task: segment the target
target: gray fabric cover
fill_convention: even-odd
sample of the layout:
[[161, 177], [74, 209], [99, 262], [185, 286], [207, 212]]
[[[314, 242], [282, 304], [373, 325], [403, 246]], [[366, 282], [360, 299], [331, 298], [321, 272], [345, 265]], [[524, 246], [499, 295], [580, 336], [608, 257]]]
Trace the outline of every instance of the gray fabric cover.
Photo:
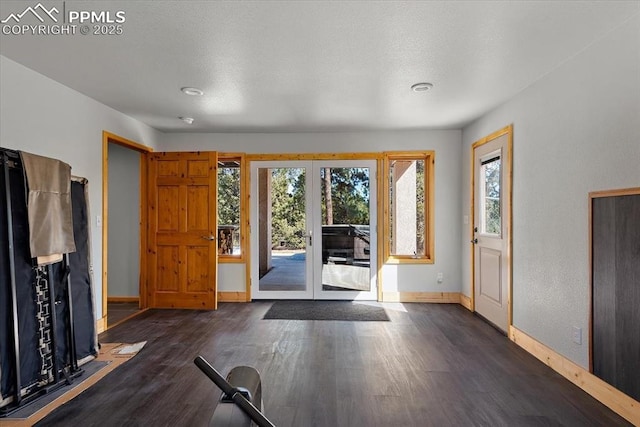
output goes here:
[[72, 253], [76, 251], [73, 232], [70, 186], [71, 167], [67, 164], [58, 160], [23, 152], [20, 153], [28, 184], [28, 217], [30, 236], [30, 249], [32, 257], [45, 257], [56, 254]]

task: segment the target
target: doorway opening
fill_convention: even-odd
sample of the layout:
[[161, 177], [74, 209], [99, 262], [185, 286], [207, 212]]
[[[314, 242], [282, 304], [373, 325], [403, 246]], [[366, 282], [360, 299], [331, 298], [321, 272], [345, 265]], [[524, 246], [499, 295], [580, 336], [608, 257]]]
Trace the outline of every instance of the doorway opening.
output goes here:
[[139, 313], [147, 306], [142, 287], [145, 282], [146, 220], [143, 203], [146, 199], [146, 154], [152, 149], [105, 131], [103, 135], [103, 200], [102, 223], [103, 249], [102, 264], [103, 275], [102, 310], [103, 315], [101, 329], [106, 329]]

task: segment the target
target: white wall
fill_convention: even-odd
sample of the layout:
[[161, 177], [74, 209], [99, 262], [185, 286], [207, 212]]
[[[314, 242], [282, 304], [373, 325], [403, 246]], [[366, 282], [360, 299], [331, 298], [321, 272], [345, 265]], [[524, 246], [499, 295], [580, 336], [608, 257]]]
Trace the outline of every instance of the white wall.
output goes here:
[[135, 297], [139, 296], [140, 250], [140, 162], [141, 154], [134, 150], [111, 143], [108, 149], [108, 254], [108, 296], [122, 296]]
[[[513, 320], [514, 326], [584, 367], [588, 367], [590, 298], [589, 294], [588, 193], [592, 191], [640, 186], [640, 18], [637, 14], [623, 25], [572, 58], [509, 101], [463, 130], [462, 183], [463, 213], [469, 213], [471, 143], [511, 123], [514, 127], [513, 202]], [[469, 243], [468, 226], [464, 226], [462, 238], [463, 293], [470, 295]], [[573, 344], [571, 334], [573, 325], [583, 329], [583, 345]]]
[[[436, 190], [435, 235], [435, 264], [385, 266], [383, 272], [383, 291], [459, 292], [461, 288], [460, 257], [460, 227], [458, 219], [461, 218], [460, 181], [461, 131], [455, 130], [435, 131], [390, 131], [368, 132], [304, 133], [261, 133], [227, 134], [170, 133], [161, 135], [158, 147], [159, 151], [180, 151], [213, 150], [223, 152], [269, 153], [324, 153], [377, 152], [393, 150], [435, 150], [435, 186]], [[244, 270], [220, 263], [219, 285], [221, 290], [244, 291]], [[444, 283], [436, 283], [437, 272], [443, 272]]]
[[102, 230], [96, 226], [96, 216], [102, 213], [102, 131], [105, 130], [148, 146], [155, 147], [158, 132], [142, 123], [31, 70], [0, 55], [0, 143], [3, 147], [31, 152], [59, 159], [71, 165], [73, 174], [89, 179], [89, 198], [92, 221], [91, 235], [92, 243], [93, 281], [96, 298], [96, 316], [102, 318], [102, 299], [101, 260]]

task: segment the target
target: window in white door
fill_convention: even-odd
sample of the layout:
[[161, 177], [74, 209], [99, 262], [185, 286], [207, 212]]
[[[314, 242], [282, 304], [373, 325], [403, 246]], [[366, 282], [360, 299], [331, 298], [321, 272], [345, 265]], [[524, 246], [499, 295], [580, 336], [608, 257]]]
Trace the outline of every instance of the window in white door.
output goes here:
[[502, 235], [501, 210], [501, 161], [500, 150], [487, 156], [481, 160], [481, 169], [480, 174], [482, 181], [480, 188], [481, 218], [481, 232], [485, 234], [494, 235]]
[[370, 168], [356, 167], [325, 167], [320, 169], [322, 228], [322, 291], [371, 291], [370, 268]]

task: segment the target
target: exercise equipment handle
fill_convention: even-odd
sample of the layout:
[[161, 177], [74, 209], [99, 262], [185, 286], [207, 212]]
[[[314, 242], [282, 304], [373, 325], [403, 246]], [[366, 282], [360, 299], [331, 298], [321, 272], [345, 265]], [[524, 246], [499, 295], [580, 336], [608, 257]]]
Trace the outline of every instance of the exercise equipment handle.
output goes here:
[[225, 395], [231, 398], [236, 405], [260, 427], [277, 427], [267, 419], [260, 411], [223, 377], [220, 374], [208, 361], [201, 356], [197, 356], [194, 361], [194, 364], [210, 379], [222, 390]]

